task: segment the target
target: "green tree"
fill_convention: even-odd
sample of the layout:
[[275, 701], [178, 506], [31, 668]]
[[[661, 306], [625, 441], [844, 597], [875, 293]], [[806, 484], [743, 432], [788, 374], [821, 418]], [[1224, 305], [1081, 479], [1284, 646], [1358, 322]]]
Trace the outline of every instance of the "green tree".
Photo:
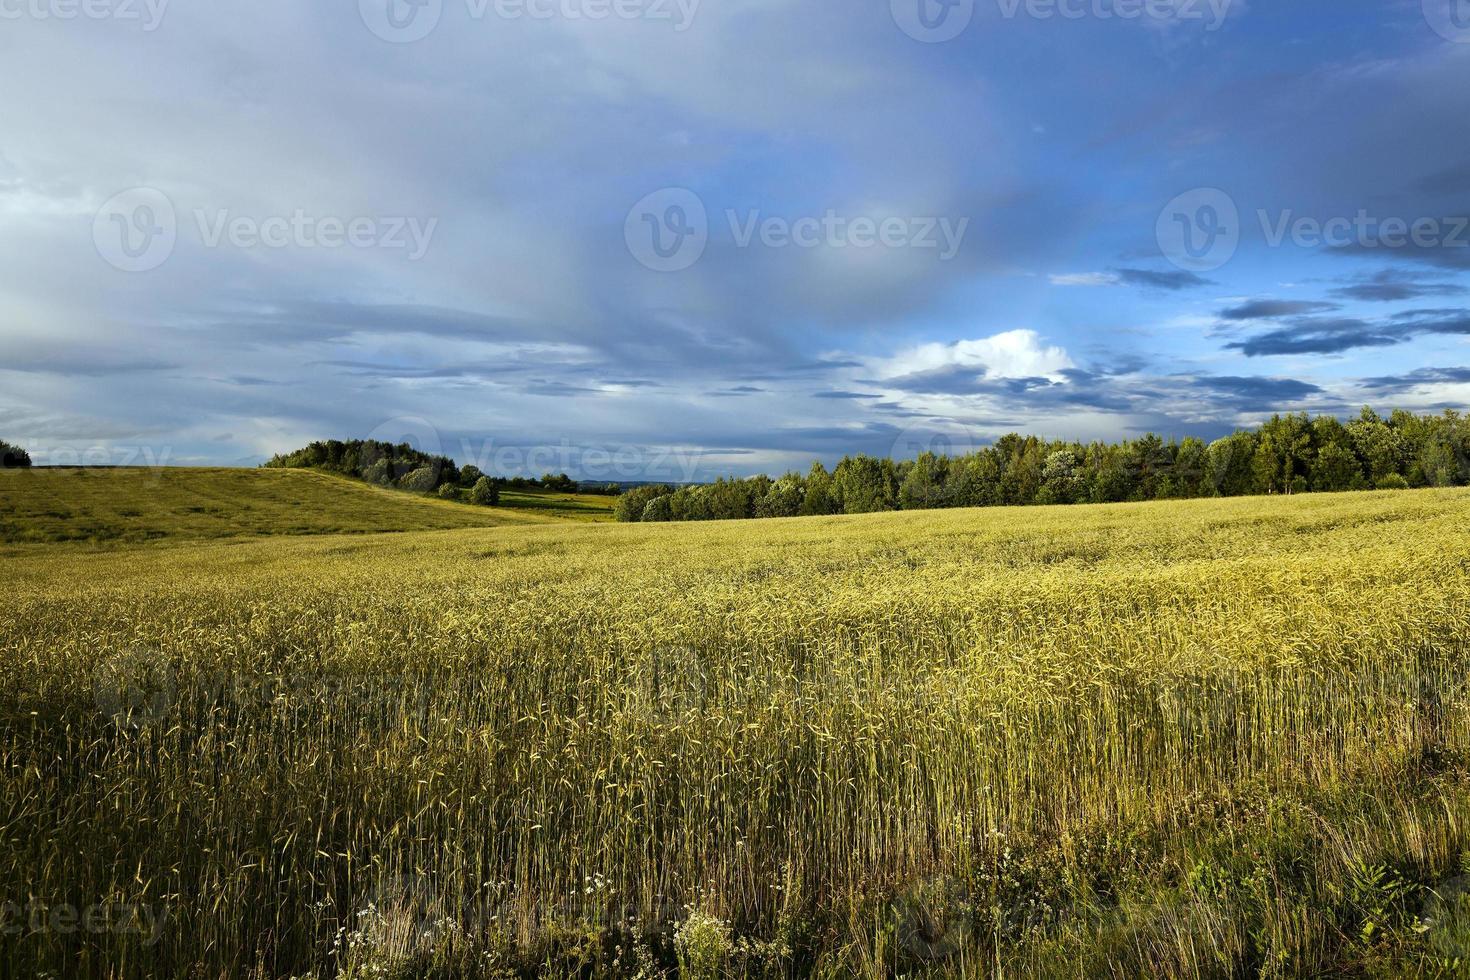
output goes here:
[[845, 514], [858, 514], [892, 510], [896, 507], [897, 489], [891, 461], [878, 459], [864, 455], [858, 455], [841, 459], [832, 476], [832, 494]]
[[645, 506], [640, 519], [644, 523], [658, 523], [672, 521], [671, 495], [665, 494], [653, 498]]
[[1206, 454], [1204, 486], [1207, 494], [1224, 497], [1248, 495], [1254, 491], [1255, 472], [1254, 467], [1258, 439], [1253, 432], [1240, 431], [1209, 444]]
[[899, 490], [899, 504], [904, 509], [931, 509], [949, 506], [950, 496], [948, 484], [951, 459], [926, 451], [917, 457], [907, 469], [902, 479]]
[[32, 461], [28, 453], [18, 446], [0, 440], [0, 469], [23, 468], [28, 468], [32, 467]]
[[481, 476], [470, 490], [469, 499], [471, 503], [480, 506], [497, 506], [499, 502], [499, 488], [495, 481], [488, 477]]

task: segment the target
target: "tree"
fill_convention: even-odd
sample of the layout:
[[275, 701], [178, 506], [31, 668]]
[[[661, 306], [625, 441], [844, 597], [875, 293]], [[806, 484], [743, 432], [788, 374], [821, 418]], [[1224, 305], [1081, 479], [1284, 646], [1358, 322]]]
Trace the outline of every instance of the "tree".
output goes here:
[[672, 510], [670, 505], [671, 495], [661, 495], [650, 500], [643, 510], [640, 520], [645, 523], [667, 522], [672, 520]]
[[806, 481], [806, 489], [800, 511], [800, 515], [809, 516], [828, 515], [840, 512], [840, 505], [833, 494], [832, 477], [819, 460], [814, 462]]
[[434, 466], [424, 466], [411, 471], [400, 480], [399, 485], [402, 489], [413, 492], [426, 493], [433, 492], [438, 483], [439, 472]]
[[777, 517], [794, 517], [801, 513], [807, 490], [805, 481], [798, 473], [790, 473], [772, 484], [766, 493], [756, 504], [756, 516], [772, 518]]
[[948, 485], [948, 479], [951, 462], [949, 458], [926, 451], [910, 464], [900, 484], [898, 498], [900, 506], [904, 509], [929, 509], [949, 506], [950, 497]]
[[619, 497], [614, 509], [615, 519], [620, 522], [637, 522], [641, 520], [644, 510], [649, 502], [656, 497], [674, 494], [674, 488], [666, 485], [651, 484], [630, 489]]
[[1255, 461], [1257, 488], [1268, 493], [1296, 493], [1308, 489], [1306, 477], [1310, 471], [1313, 454], [1311, 426], [1306, 413], [1275, 416], [1262, 426]]
[[1325, 492], [1337, 492], [1363, 488], [1366, 484], [1363, 466], [1353, 448], [1353, 441], [1347, 428], [1333, 416], [1321, 416], [1313, 421], [1311, 427], [1312, 440], [1316, 447], [1315, 457], [1312, 461], [1310, 483], [1312, 491]]
[[1047, 456], [1042, 472], [1042, 484], [1036, 496], [1037, 504], [1070, 504], [1078, 502], [1083, 496], [1085, 485], [1080, 473], [1080, 465], [1075, 453], [1070, 450], [1057, 450]]
[[892, 510], [896, 507], [897, 489], [891, 461], [877, 459], [862, 454], [852, 457], [843, 457], [832, 474], [832, 493], [845, 514], [858, 514]]
[[1364, 407], [1359, 418], [1346, 426], [1356, 456], [1363, 462], [1369, 482], [1375, 485], [1391, 474], [1401, 474], [1403, 469], [1403, 446], [1400, 434], [1369, 407]]
[[459, 484], [464, 487], [471, 488], [485, 475], [478, 467], [472, 464], [468, 464], [459, 469]]
[[18, 446], [0, 440], [0, 469], [27, 468], [32, 467], [32, 461], [28, 453]]
[[497, 506], [499, 502], [499, 487], [491, 478], [482, 476], [475, 484], [470, 491], [469, 498], [471, 503], [480, 506]]
[[1252, 432], [1240, 431], [1209, 444], [1206, 453], [1204, 487], [1204, 492], [1223, 497], [1242, 496], [1253, 492], [1255, 475], [1254, 464], [1257, 447], [1257, 436]]
[[452, 500], [456, 501], [460, 499], [461, 491], [459, 487], [451, 483], [445, 483], [438, 488], [438, 495], [441, 499]]

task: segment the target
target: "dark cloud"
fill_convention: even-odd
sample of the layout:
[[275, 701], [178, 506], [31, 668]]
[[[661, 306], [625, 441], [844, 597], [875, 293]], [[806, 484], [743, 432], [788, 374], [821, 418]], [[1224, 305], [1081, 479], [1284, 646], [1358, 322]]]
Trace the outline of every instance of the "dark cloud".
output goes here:
[[1393, 302], [1435, 296], [1457, 295], [1466, 292], [1465, 287], [1454, 283], [1433, 281], [1428, 274], [1412, 270], [1384, 269], [1371, 276], [1361, 277], [1331, 291], [1333, 295], [1348, 299], [1373, 302]]
[[1335, 303], [1318, 301], [1260, 299], [1248, 302], [1242, 305], [1220, 311], [1219, 316], [1225, 320], [1240, 321], [1263, 319], [1272, 319], [1331, 311], [1339, 308]]
[[1353, 318], [1326, 319], [1307, 317], [1296, 318], [1291, 325], [1226, 345], [1226, 349], [1237, 349], [1249, 357], [1296, 354], [1334, 354], [1358, 348], [1392, 346], [1426, 335], [1470, 335], [1470, 312], [1463, 310], [1441, 309], [1407, 311], [1377, 322]]
[[852, 400], [881, 399], [882, 395], [840, 390], [813, 393], [811, 397], [821, 399], [844, 400]]
[[1157, 271], [1134, 268], [1115, 268], [1110, 270], [1125, 284], [1154, 289], [1177, 291], [1211, 285], [1212, 281], [1186, 270]]
[[1406, 338], [1402, 331], [1390, 326], [1377, 326], [1363, 320], [1349, 318], [1326, 320], [1302, 318], [1291, 325], [1226, 345], [1227, 349], [1239, 350], [1249, 357], [1303, 354], [1331, 354], [1364, 347], [1390, 346], [1403, 342]]
[[1470, 383], [1470, 367], [1450, 367], [1446, 368], [1424, 368], [1400, 375], [1368, 378], [1362, 380], [1361, 384], [1366, 388], [1385, 393], [1400, 393], [1421, 386]]
[[1205, 376], [1196, 378], [1191, 383], [1191, 387], [1239, 402], [1244, 402], [1253, 407], [1261, 405], [1275, 407], [1285, 403], [1297, 402], [1310, 396], [1322, 394], [1324, 390], [1317, 385], [1294, 379], [1259, 377], [1221, 376]]

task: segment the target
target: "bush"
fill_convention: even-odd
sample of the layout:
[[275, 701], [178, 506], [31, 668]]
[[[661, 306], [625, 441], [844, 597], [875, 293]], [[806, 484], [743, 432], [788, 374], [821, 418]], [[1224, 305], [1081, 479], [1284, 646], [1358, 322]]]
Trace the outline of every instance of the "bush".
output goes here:
[[439, 488], [438, 495], [441, 499], [456, 501], [460, 499], [461, 493], [459, 488], [453, 484], [446, 483]]
[[1409, 484], [1405, 477], [1396, 473], [1391, 473], [1382, 477], [1376, 481], [1377, 489], [1384, 490], [1406, 490], [1410, 488]]
[[647, 485], [631, 489], [618, 498], [615, 508], [615, 519], [620, 522], [638, 522], [643, 518], [643, 513], [649, 502], [658, 497], [673, 494], [675, 488], [665, 485]]
[[673, 517], [670, 495], [664, 495], [652, 499], [645, 507], [641, 516], [641, 522], [647, 523], [672, 521]]
[[496, 506], [499, 502], [499, 491], [497, 486], [490, 478], [482, 476], [470, 491], [470, 503], [481, 506]]
[[0, 440], [0, 468], [6, 469], [15, 468], [31, 468], [32, 462], [27, 452], [19, 447]]
[[386, 486], [392, 483], [391, 463], [385, 458], [380, 458], [363, 472], [363, 479], [369, 483], [382, 486]]
[[438, 484], [438, 471], [436, 467], [430, 466], [424, 466], [410, 472], [402, 478], [399, 485], [403, 489], [415, 492], [426, 493], [432, 492]]

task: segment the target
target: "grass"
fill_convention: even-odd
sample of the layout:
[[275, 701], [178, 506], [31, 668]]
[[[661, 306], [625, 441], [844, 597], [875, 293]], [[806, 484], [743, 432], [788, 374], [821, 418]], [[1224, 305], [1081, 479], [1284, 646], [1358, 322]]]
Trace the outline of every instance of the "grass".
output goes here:
[[500, 508], [486, 509], [373, 487], [364, 483], [314, 471], [179, 468], [0, 470], [0, 544], [53, 542], [130, 543], [163, 539], [204, 539], [245, 536], [362, 533], [494, 526], [527, 522], [580, 505], [582, 499], [541, 492], [517, 494]]
[[613, 496], [588, 494], [574, 494], [541, 490], [518, 490], [502, 489], [500, 497], [500, 507], [536, 513], [541, 512], [560, 519], [595, 522], [613, 522], [617, 497]]
[[381, 535], [296, 537], [96, 551], [56, 545], [12, 554], [0, 566], [11, 622], [0, 648], [0, 901], [147, 909], [153, 929], [27, 929], [0, 939], [0, 975], [199, 977], [1105, 977], [1458, 975], [1470, 961], [1470, 736], [1465, 685], [1470, 631], [1470, 494], [1462, 490], [655, 526], [552, 524]]

